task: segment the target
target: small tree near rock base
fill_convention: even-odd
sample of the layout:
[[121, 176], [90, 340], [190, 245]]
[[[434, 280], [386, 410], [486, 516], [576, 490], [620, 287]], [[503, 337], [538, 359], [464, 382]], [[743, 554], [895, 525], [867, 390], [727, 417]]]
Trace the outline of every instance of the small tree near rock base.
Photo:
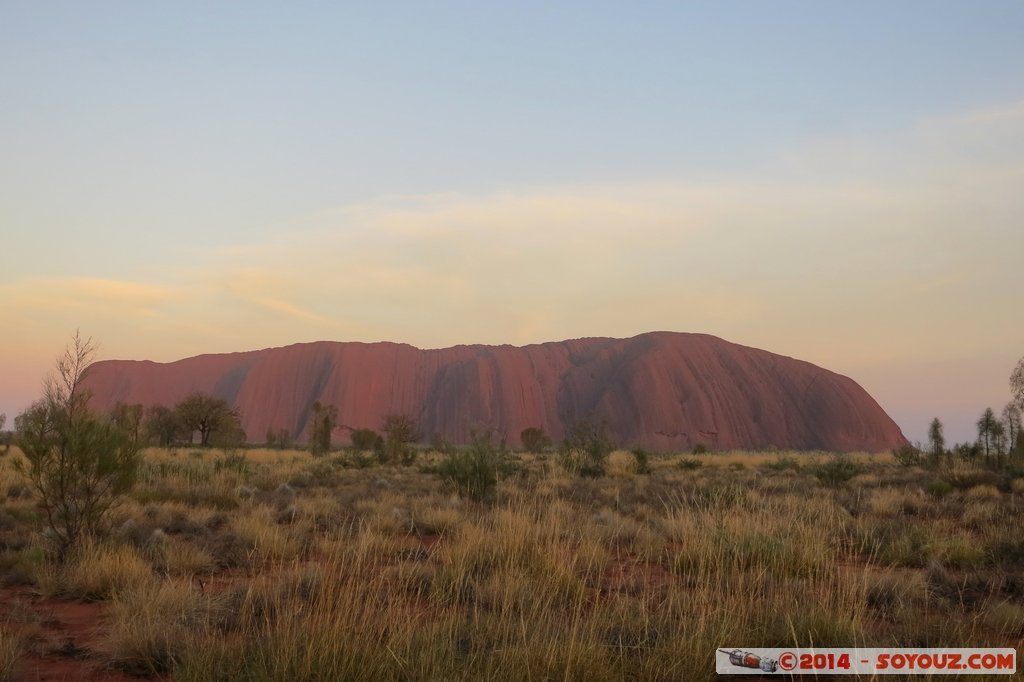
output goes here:
[[291, 435], [289, 430], [284, 428], [276, 429], [272, 427], [268, 427], [266, 434], [266, 442], [268, 447], [280, 450], [289, 448], [292, 443]]
[[408, 445], [418, 440], [420, 436], [417, 432], [417, 425], [413, 418], [404, 414], [389, 414], [384, 417], [381, 427], [384, 437], [384, 446], [378, 455], [386, 462], [408, 462], [409, 458], [407, 454]]
[[72, 343], [58, 361], [56, 374], [45, 382], [45, 396], [16, 419], [17, 442], [25, 458], [17, 466], [37, 496], [56, 546], [57, 556], [62, 559], [82, 539], [99, 533], [109, 511], [134, 484], [140, 462], [138, 441], [128, 432], [109, 419], [92, 414], [88, 408], [88, 394], [82, 387], [82, 381], [95, 353], [95, 344], [76, 333]]
[[194, 433], [199, 432], [201, 446], [205, 447], [211, 444], [211, 436], [219, 430], [230, 430], [239, 424], [239, 414], [230, 408], [226, 401], [207, 394], [197, 392], [191, 394], [176, 405], [175, 411], [191, 442]]
[[571, 426], [562, 444], [560, 453], [562, 465], [570, 472], [591, 477], [604, 476], [606, 460], [615, 447], [606, 422], [597, 422], [590, 420], [581, 420]]
[[331, 446], [332, 433], [337, 424], [338, 416], [337, 406], [325, 405], [318, 401], [313, 404], [310, 420], [310, 448], [313, 456], [322, 456], [330, 450]]
[[943, 433], [943, 425], [937, 416], [930, 424], [928, 435], [929, 445], [929, 450], [933, 465], [938, 465], [945, 450], [945, 441]]
[[551, 446], [551, 440], [545, 432], [542, 427], [526, 427], [520, 434], [520, 439], [524, 449], [528, 452], [537, 454], [543, 452], [544, 449]]
[[438, 469], [459, 496], [478, 502], [492, 502], [496, 496], [498, 468], [502, 457], [501, 451], [494, 441], [494, 429], [486, 428], [471, 432], [471, 445], [467, 451], [451, 451]]
[[361, 452], [370, 451], [383, 447], [383, 440], [377, 432], [372, 429], [366, 428], [360, 428], [352, 430], [351, 435], [352, 447], [357, 451]]
[[154, 442], [161, 447], [170, 447], [178, 440], [184, 428], [178, 415], [174, 410], [162, 405], [153, 405], [146, 410], [144, 420], [144, 428], [146, 440], [150, 442]]

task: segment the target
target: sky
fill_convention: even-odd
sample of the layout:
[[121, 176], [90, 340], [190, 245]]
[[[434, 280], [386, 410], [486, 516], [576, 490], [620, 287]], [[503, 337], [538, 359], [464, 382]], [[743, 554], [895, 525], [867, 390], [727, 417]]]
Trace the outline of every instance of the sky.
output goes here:
[[925, 440], [932, 417], [943, 419], [948, 440], [971, 440], [979, 413], [1009, 401], [1008, 375], [1024, 353], [1024, 4], [1017, 0], [876, 2], [493, 2], [266, 3], [0, 2], [0, 411], [13, 417], [39, 395], [43, 377], [76, 329], [99, 342], [101, 358], [168, 360], [316, 340], [401, 341], [429, 349], [464, 343], [530, 343], [588, 336], [627, 337], [653, 330], [700, 332], [809, 361], [852, 378], [866, 388], [912, 440]]

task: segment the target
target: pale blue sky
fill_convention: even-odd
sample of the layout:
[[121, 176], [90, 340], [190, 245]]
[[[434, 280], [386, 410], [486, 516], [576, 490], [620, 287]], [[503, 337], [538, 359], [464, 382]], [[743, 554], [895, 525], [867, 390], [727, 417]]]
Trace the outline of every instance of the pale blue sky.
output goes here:
[[[0, 276], [0, 315], [19, 326], [1, 363], [0, 411], [18, 412], [70, 332], [79, 327], [103, 341], [107, 356], [170, 359], [205, 351], [238, 350], [319, 338], [407, 341], [424, 347], [465, 342], [528, 342], [583, 335], [626, 336], [654, 329], [706, 332], [823, 364], [862, 382], [914, 439], [922, 438], [931, 415], [944, 416], [955, 438], [967, 438], [975, 412], [1006, 402], [1005, 377], [1024, 350], [1020, 305], [1024, 131], [1024, 1], [1001, 2], [401, 3], [0, 3], [0, 230], [5, 256]], [[963, 373], [978, 379], [964, 390]]]

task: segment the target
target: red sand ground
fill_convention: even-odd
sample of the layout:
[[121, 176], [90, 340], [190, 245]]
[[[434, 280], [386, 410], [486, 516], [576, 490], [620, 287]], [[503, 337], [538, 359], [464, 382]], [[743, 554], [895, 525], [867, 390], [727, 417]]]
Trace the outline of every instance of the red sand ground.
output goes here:
[[104, 605], [100, 603], [46, 599], [41, 597], [29, 587], [0, 587], [0, 609], [5, 620], [22, 629], [29, 637], [27, 652], [20, 660], [13, 679], [23, 682], [139, 682], [136, 678], [106, 667], [94, 650], [99, 638]]

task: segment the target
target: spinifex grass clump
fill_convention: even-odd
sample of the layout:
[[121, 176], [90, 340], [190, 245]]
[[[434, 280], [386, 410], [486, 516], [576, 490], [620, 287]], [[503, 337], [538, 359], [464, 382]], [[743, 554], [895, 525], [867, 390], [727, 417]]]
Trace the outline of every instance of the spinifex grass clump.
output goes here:
[[12, 628], [0, 627], [0, 680], [13, 680], [18, 659], [24, 654], [28, 643], [23, 635]]

